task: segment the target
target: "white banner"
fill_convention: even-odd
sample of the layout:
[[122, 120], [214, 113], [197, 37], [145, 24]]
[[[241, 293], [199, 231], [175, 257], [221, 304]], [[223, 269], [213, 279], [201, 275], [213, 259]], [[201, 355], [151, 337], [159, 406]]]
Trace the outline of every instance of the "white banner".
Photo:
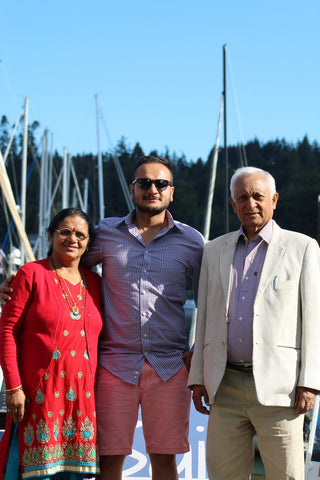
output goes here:
[[310, 425], [310, 429], [306, 433], [308, 436], [308, 446], [306, 454], [305, 475], [306, 480], [320, 480], [320, 426], [319, 403], [319, 396], [317, 396], [315, 405], [313, 409], [312, 417]]

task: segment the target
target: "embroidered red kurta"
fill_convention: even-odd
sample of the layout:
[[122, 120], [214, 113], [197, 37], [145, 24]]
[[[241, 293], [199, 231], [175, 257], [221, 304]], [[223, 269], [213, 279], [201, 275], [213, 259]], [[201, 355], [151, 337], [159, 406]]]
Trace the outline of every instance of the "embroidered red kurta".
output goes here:
[[[55, 273], [50, 268], [47, 259], [29, 263], [20, 269], [14, 281], [12, 299], [3, 309], [0, 322], [0, 360], [3, 371], [7, 389], [14, 388], [21, 384], [27, 397], [26, 416], [19, 426], [19, 451], [22, 474], [23, 478], [63, 471], [73, 471], [93, 474], [98, 472], [98, 455], [96, 445], [96, 423], [94, 393], [94, 383], [96, 371], [98, 337], [102, 327], [101, 306], [101, 286], [100, 277], [91, 271], [83, 269], [87, 286], [85, 307], [79, 320], [71, 319], [69, 306], [64, 296]], [[8, 416], [5, 434], [0, 445], [0, 476], [4, 469], [9, 448], [9, 437], [11, 421]], [[79, 293], [79, 285], [67, 284], [74, 299]]]

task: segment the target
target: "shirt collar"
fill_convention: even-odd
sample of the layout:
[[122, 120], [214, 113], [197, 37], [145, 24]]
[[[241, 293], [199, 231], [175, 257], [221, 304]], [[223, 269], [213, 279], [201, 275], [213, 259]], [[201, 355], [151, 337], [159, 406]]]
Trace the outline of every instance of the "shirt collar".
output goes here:
[[[115, 224], [116, 227], [119, 227], [122, 223], [126, 224], [128, 228], [133, 225], [133, 220], [135, 212], [135, 209], [128, 214], [124, 217], [120, 218]], [[166, 216], [168, 224], [167, 228], [168, 230], [174, 227], [175, 227], [179, 229], [182, 228], [176, 223], [171, 214], [167, 209], [166, 212]]]
[[[270, 243], [273, 229], [273, 225], [274, 221], [270, 220], [259, 232], [254, 238], [253, 240], [258, 240], [259, 238], [263, 240], [267, 243], [269, 244]], [[238, 242], [240, 238], [244, 238], [247, 239], [247, 237], [243, 229], [242, 224], [238, 232]]]

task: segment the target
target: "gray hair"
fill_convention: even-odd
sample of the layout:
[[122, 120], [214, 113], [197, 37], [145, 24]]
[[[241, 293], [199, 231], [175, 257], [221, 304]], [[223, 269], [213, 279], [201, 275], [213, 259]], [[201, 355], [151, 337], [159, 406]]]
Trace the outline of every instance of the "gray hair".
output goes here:
[[237, 182], [240, 178], [246, 177], [251, 175], [255, 175], [259, 174], [259, 175], [263, 176], [268, 185], [270, 189], [271, 195], [272, 197], [276, 192], [276, 185], [274, 177], [268, 172], [262, 169], [250, 166], [245, 167], [241, 167], [236, 170], [232, 176], [230, 182], [230, 190], [232, 199], [235, 200], [234, 197], [235, 186]]

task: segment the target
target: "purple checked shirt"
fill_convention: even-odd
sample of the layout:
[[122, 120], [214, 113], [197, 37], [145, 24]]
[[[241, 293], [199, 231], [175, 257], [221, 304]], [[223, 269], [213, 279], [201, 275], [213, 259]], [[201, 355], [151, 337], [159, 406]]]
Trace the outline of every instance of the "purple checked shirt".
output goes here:
[[267, 250], [268, 245], [271, 239], [272, 231], [272, 221], [269, 221], [261, 230], [249, 243], [241, 226], [239, 232], [239, 236], [232, 267], [229, 312], [229, 316], [230, 322], [228, 326], [228, 361], [235, 363], [252, 363], [253, 335], [253, 307], [258, 286]]
[[102, 262], [104, 317], [104, 326], [99, 343], [99, 363], [127, 383], [137, 384], [145, 358], [165, 382], [183, 366], [183, 353], [189, 350], [184, 309], [187, 276], [192, 276], [195, 299], [197, 298], [198, 284], [204, 240], [201, 234], [190, 226], [175, 221], [167, 210], [168, 227], [162, 230], [147, 246], [132, 220], [132, 213], [122, 218], [107, 218], [102, 220], [96, 228], [96, 237], [84, 262], [89, 268]]

